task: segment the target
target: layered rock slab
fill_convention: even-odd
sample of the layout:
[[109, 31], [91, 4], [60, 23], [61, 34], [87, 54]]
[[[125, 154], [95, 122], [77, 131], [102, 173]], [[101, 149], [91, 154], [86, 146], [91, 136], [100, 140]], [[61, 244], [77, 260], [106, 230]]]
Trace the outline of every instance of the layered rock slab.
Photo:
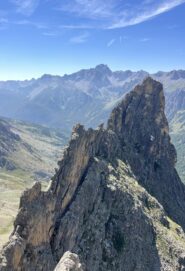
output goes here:
[[185, 260], [185, 236], [183, 230], [185, 226], [184, 208], [185, 204], [185, 189], [178, 176], [174, 167], [176, 155], [168, 133], [168, 125], [164, 113], [164, 96], [161, 84], [148, 77], [141, 86], [137, 86], [113, 112], [108, 122], [108, 126], [105, 130], [102, 125], [96, 130], [90, 129], [86, 131], [79, 125], [74, 129], [71, 140], [57, 171], [47, 192], [42, 191], [39, 183], [24, 193], [21, 199], [19, 213], [14, 224], [14, 231], [3, 251], [0, 260], [0, 271], [11, 271], [49, 271], [54, 269], [64, 255], [66, 251], [70, 251], [78, 255], [84, 270], [90, 271], [119, 270], [127, 271], [160, 270], [184, 270]]

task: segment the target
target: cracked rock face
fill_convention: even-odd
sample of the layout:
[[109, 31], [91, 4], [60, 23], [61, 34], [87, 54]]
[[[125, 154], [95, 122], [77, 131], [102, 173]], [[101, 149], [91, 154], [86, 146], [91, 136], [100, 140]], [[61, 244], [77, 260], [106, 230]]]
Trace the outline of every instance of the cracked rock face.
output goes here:
[[25, 191], [20, 200], [20, 209], [14, 224], [14, 229], [9, 242], [4, 248], [0, 257], [0, 271], [49, 271], [53, 270], [106, 271], [144, 271], [166, 271], [185, 271], [185, 214], [185, 189], [175, 170], [176, 152], [170, 141], [168, 130], [168, 124], [164, 112], [164, 97], [162, 85], [148, 77], [141, 85], [136, 87], [113, 111], [108, 122], [107, 129], [104, 129], [102, 125], [96, 130], [89, 129], [85, 131], [82, 125], [77, 125], [73, 131], [71, 139], [62, 159], [59, 163], [59, 169], [53, 179], [47, 192], [42, 191], [39, 183], [35, 184], [32, 189]]

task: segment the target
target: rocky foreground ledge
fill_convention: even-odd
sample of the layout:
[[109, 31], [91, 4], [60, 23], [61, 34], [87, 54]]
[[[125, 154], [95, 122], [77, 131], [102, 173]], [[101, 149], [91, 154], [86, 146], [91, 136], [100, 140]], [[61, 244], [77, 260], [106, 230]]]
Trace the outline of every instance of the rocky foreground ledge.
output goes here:
[[70, 252], [66, 252], [61, 259], [54, 271], [84, 271], [81, 263], [80, 263], [78, 255], [75, 254]]
[[24, 192], [20, 201], [20, 209], [14, 224], [14, 230], [0, 257], [0, 271], [62, 271], [66, 270], [77, 271], [145, 271], [185, 271], [185, 187], [182, 183], [175, 169], [176, 153], [169, 136], [168, 125], [164, 112], [164, 95], [162, 85], [148, 77], [142, 85], [138, 85], [133, 91], [126, 95], [125, 99], [113, 110], [105, 130], [102, 125], [96, 130], [90, 129], [86, 130], [80, 124], [75, 127], [68, 147], [65, 151], [63, 159], [59, 163], [59, 169], [53, 179], [47, 192], [42, 192], [40, 183], [36, 183], [31, 189]]

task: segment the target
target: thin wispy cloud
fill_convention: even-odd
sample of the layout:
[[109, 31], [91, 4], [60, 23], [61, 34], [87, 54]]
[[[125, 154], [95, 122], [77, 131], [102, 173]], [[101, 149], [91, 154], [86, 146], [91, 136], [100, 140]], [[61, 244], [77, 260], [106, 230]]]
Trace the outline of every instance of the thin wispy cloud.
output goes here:
[[143, 42], [145, 42], [143, 43], [150, 41], [150, 38], [143, 38], [138, 41]]
[[43, 32], [42, 35], [44, 36], [53, 37], [57, 37], [61, 34], [59, 32], [53, 31], [49, 31], [47, 32]]
[[8, 19], [4, 18], [0, 18], [0, 24], [4, 24], [8, 23]]
[[28, 16], [32, 15], [37, 8], [39, 4], [40, 0], [12, 0], [12, 3], [16, 6], [16, 10], [17, 12], [22, 14], [26, 16]]
[[61, 29], [65, 29], [74, 30], [77, 29], [75, 30], [84, 29], [93, 29], [94, 27], [88, 24], [85, 24], [81, 25], [59, 25], [60, 30]]
[[92, 1], [86, 0], [64, 0], [60, 7], [59, 8], [60, 10], [71, 13], [76, 14], [83, 17], [95, 19], [100, 18], [108, 18], [110, 17], [112, 13], [112, 9], [116, 1], [112, 0], [102, 1], [104, 0], [90, 0]]
[[173, 25], [168, 25], [166, 28], [170, 30], [171, 30], [175, 29], [179, 27], [179, 25], [175, 24], [171, 24]]
[[29, 26], [36, 27], [34, 28], [41, 29], [48, 29], [48, 26], [44, 23], [36, 22], [28, 20], [18, 20], [16, 21], [12, 21], [13, 24], [20, 25], [24, 26], [24, 25]]
[[[52, 34], [56, 31], [57, 33], [63, 30], [67, 30], [71, 31], [75, 30], [88, 31], [95, 29], [117, 29], [139, 24], [151, 19], [176, 7], [185, 3], [185, 0], [141, 0], [138, 5], [139, 1], [121, 0], [64, 0], [24, 0], [8, 0], [12, 3], [14, 10], [21, 19], [17, 19], [14, 23], [21, 26], [28, 25], [40, 29], [48, 29], [51, 31], [44, 31], [44, 35], [54, 36], [59, 34]], [[61, 19], [59, 25], [54, 21], [48, 21], [48, 18], [42, 18], [43, 22], [37, 22], [33, 21], [32, 17], [22, 20], [21, 16], [23, 15], [28, 17], [34, 14], [37, 9], [40, 11], [46, 4], [51, 7], [51, 12], [56, 12], [56, 10], [61, 12]], [[88, 37], [81, 35], [71, 39], [73, 43], [82, 43], [86, 41]], [[0, 22], [0, 26], [3, 28], [8, 26], [8, 24]], [[62, 17], [68, 18], [69, 15], [70, 20], [63, 20]], [[122, 38], [120, 38], [120, 43], [122, 43]], [[60, 15], [60, 12], [55, 15]], [[45, 24], [46, 21], [47, 27]]]
[[70, 39], [70, 43], [79, 44], [81, 44], [87, 42], [89, 35], [90, 34], [86, 32], [84, 33], [83, 33], [77, 36], [75, 36]]
[[107, 46], [108, 48], [112, 46], [115, 42], [116, 40], [115, 39], [111, 39], [107, 44]]
[[0, 18], [0, 30], [2, 30], [6, 29], [9, 23], [8, 19], [4, 18]]
[[[138, 2], [134, 4], [134, 3], [131, 4], [129, 0], [124, 1], [120, 0], [106, 0], [108, 1], [100, 0], [64, 0], [60, 6], [59, 9], [64, 12], [70, 13], [78, 18], [85, 19], [89, 19], [89, 21], [86, 25], [87, 28], [96, 28], [111, 29], [122, 28], [142, 23], [170, 10], [184, 3], [185, 3], [185, 0], [165, 0], [161, 1], [157, 0], [143, 0], [138, 6]], [[78, 28], [78, 24], [74, 27]], [[70, 25], [67, 27], [70, 28]]]
[[117, 22], [112, 24], [109, 28], [111, 29], [118, 28], [123, 28], [123, 27], [135, 25], [151, 19], [158, 15], [159, 15], [168, 11], [184, 3], [185, 3], [185, 0], [174, 0], [170, 1], [164, 1], [163, 3], [156, 5], [153, 7], [150, 6], [150, 8], [136, 14], [132, 17], [130, 17], [128, 11], [123, 18], [118, 20]]
[[0, 17], [1, 19], [5, 19], [7, 17], [8, 13], [8, 11], [4, 9], [0, 9]]

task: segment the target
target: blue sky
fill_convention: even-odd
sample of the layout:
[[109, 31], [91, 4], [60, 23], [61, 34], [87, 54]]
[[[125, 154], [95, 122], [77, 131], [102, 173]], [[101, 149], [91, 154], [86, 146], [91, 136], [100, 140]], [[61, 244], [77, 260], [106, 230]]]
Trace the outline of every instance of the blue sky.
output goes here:
[[93, 67], [101, 63], [107, 64], [114, 70], [124, 70], [128, 69], [137, 70], [143, 69], [153, 73], [160, 70], [185, 69], [185, 0], [83, 0], [0, 0], [0, 80], [15, 79], [29, 79], [33, 77], [38, 77], [45, 73], [58, 74], [70, 73], [83, 68]]

